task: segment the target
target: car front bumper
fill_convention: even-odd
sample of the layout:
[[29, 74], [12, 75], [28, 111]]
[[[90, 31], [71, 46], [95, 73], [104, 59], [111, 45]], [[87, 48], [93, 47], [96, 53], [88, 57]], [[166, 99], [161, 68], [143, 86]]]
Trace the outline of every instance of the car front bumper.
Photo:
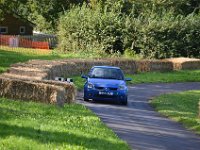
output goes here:
[[103, 92], [98, 90], [92, 89], [88, 89], [84, 91], [84, 98], [89, 100], [100, 101], [110, 102], [109, 101], [115, 102], [119, 102], [126, 101], [127, 99], [127, 91], [123, 90], [111, 91], [102, 91], [105, 92], [109, 92], [114, 94], [112, 95], [106, 95], [102, 94], [102, 95], [98, 93]]

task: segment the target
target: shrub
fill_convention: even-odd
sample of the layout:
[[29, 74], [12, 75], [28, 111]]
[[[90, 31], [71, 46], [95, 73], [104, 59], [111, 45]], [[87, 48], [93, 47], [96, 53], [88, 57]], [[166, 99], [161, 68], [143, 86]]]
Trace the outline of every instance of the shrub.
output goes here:
[[81, 7], [77, 6], [73, 8], [62, 17], [61, 17], [59, 25], [59, 32], [58, 32], [60, 44], [59, 42], [59, 48], [63, 50], [64, 51], [75, 51], [79, 50], [88, 51], [94, 51], [103, 50], [111, 53], [113, 49], [113, 51], [122, 51], [123, 49], [123, 42], [119, 40], [122, 35], [122, 29], [123, 17], [124, 16], [120, 17], [120, 12], [115, 12], [117, 11], [112, 10], [108, 12], [107, 10], [108, 8], [101, 9], [100, 5], [94, 9], [88, 8], [85, 4]]
[[200, 47], [199, 43], [200, 39], [200, 16], [198, 15], [194, 15], [192, 14], [186, 17], [181, 16], [177, 16], [175, 17], [170, 14], [166, 14], [161, 18], [149, 18], [140, 33], [142, 35], [138, 45], [141, 45], [141, 52], [144, 57], [157, 58], [158, 58], [181, 57], [179, 56], [188, 57], [199, 57], [200, 55]]
[[[200, 12], [198, 15], [198, 4], [192, 2], [192, 0], [184, 0], [178, 1], [178, 0], [166, 2], [162, 2], [158, 0], [145, 2], [137, 0], [131, 1], [123, 1], [119, 0], [114, 2], [109, 0], [99, 3], [95, 0], [90, 7], [85, 4], [81, 6], [74, 6], [60, 18], [58, 30], [59, 42], [59, 49], [64, 52], [69, 51], [83, 51], [87, 53], [93, 53], [99, 55], [106, 53], [112, 54], [115, 53], [119, 53], [123, 54], [125, 49], [129, 49], [133, 51], [133, 54], [139, 54], [145, 58], [164, 58], [184, 56], [185, 57], [200, 57], [200, 47], [199, 43], [200, 39]], [[187, 11], [184, 11], [186, 1], [190, 6]], [[126, 51], [125, 55], [127, 55]]]

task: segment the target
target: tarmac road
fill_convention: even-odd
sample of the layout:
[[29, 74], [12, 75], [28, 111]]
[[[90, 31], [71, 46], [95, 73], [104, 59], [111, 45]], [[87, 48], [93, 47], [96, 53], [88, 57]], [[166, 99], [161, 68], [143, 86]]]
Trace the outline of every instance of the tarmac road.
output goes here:
[[196, 135], [190, 131], [186, 130], [181, 124], [174, 122], [167, 118], [162, 117], [161, 115], [154, 111], [148, 102], [152, 97], [160, 95], [166, 93], [177, 92], [189, 90], [193, 90], [200, 89], [200, 83], [184, 83], [162, 84], [142, 84], [131, 86], [129, 88], [129, 95], [128, 106], [124, 106], [109, 104], [103, 104], [87, 102], [79, 101], [81, 103], [85, 105], [100, 117], [102, 121], [116, 133], [121, 139], [125, 140], [129, 144], [132, 149], [139, 150], [200, 150], [200, 136]]

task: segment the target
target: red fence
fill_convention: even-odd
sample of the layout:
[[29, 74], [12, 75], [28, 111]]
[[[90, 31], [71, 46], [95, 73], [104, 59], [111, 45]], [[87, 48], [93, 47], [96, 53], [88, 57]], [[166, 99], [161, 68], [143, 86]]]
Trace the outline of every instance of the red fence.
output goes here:
[[0, 35], [0, 45], [4, 46], [15, 47], [15, 48], [18, 47], [30, 48], [39, 49], [50, 49], [51, 47], [52, 39], [48, 37], [44, 37], [40, 38], [42, 37], [32, 36], [16, 36], [4, 35]]

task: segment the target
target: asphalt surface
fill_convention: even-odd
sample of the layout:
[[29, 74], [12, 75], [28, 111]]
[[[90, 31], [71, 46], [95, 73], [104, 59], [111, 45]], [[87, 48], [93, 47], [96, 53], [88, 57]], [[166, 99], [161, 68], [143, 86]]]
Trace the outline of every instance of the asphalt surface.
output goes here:
[[120, 138], [124, 140], [129, 144], [132, 149], [139, 150], [200, 150], [200, 136], [196, 135], [190, 131], [187, 130], [180, 124], [172, 121], [167, 118], [165, 118], [153, 110], [153, 108], [149, 105], [148, 101], [153, 97], [166, 93], [178, 92], [182, 91], [200, 89], [200, 83], [175, 83], [171, 84], [141, 84], [129, 87], [129, 95], [128, 106], [123, 106], [112, 104], [106, 104], [78, 101], [85, 105], [100, 117], [102, 121], [116, 133]]

